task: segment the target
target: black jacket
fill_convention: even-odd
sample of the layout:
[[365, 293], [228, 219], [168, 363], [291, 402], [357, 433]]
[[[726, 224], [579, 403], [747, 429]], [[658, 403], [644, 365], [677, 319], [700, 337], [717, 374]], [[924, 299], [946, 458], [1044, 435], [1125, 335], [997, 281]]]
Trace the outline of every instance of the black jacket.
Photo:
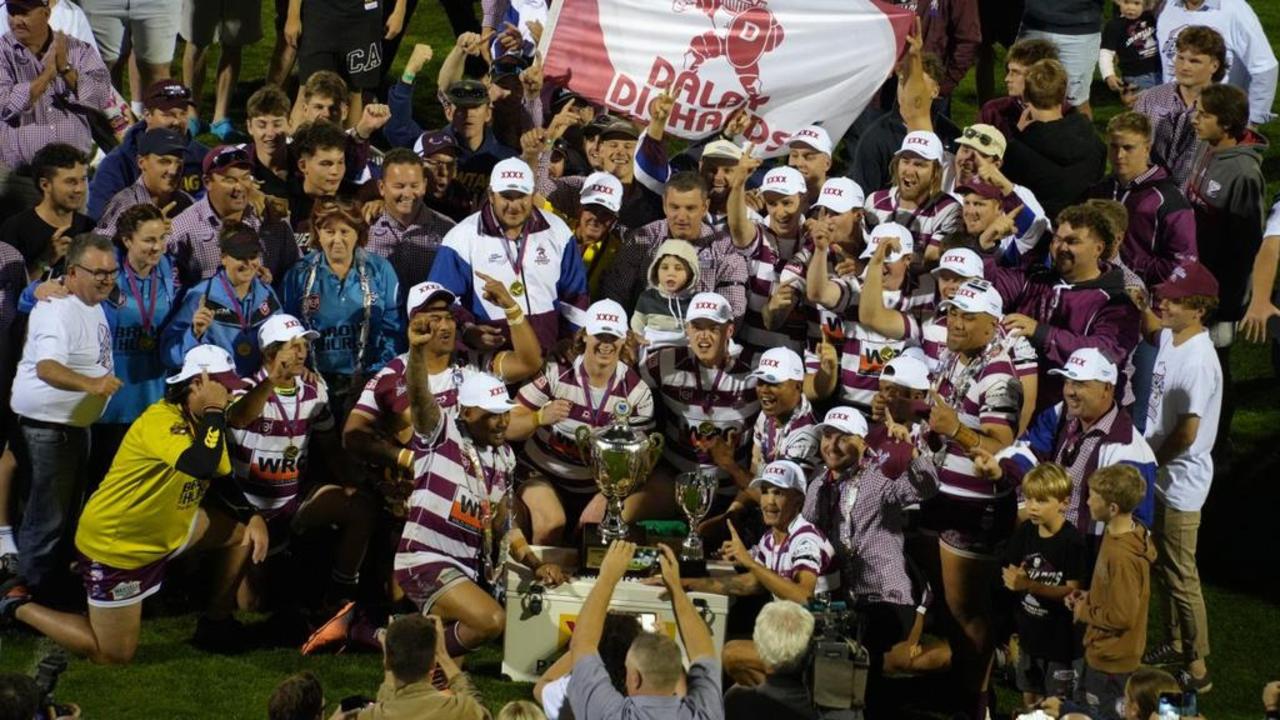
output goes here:
[[1047, 122], [1035, 122], [1009, 140], [1002, 170], [1011, 181], [1028, 187], [1044, 207], [1047, 217], [1054, 222], [1060, 210], [1082, 199], [1091, 187], [1103, 178], [1106, 165], [1106, 148], [1094, 129], [1091, 120], [1082, 113], [1072, 113], [1059, 120]]

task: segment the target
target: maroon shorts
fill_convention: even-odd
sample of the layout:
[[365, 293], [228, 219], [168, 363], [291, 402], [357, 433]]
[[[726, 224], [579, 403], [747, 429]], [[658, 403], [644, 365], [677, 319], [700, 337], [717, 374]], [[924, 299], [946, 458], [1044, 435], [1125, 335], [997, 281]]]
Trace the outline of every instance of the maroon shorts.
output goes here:
[[1017, 502], [1013, 492], [994, 499], [963, 497], [940, 492], [921, 505], [921, 528], [937, 535], [941, 543], [960, 555], [975, 558], [998, 557], [1016, 524]]
[[123, 607], [139, 603], [160, 590], [169, 560], [168, 556], [134, 569], [120, 569], [93, 560], [79, 553], [82, 576], [89, 605], [104, 608]]

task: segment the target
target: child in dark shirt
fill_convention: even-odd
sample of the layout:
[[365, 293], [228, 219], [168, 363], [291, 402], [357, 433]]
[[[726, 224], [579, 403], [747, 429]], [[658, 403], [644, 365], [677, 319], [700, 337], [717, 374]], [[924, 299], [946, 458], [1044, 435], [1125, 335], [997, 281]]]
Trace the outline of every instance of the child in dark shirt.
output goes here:
[[1139, 92], [1162, 83], [1162, 69], [1156, 33], [1156, 19], [1145, 0], [1116, 0], [1116, 13], [1103, 29], [1099, 62], [1102, 75], [1108, 86], [1120, 95], [1126, 107], [1131, 106]]
[[1028, 518], [1015, 532], [1007, 546], [1002, 579], [1006, 587], [1018, 595], [1018, 606], [1015, 614], [1020, 650], [1016, 667], [1016, 681], [1028, 709], [1034, 707], [1046, 696], [1070, 697], [1076, 680], [1072, 662], [1081, 655], [1073, 630], [1072, 615], [1063, 605], [1064, 598], [1082, 585], [1086, 572], [1087, 554], [1082, 534], [1064, 517], [1073, 484], [1061, 465], [1046, 463], [1033, 468], [1024, 478], [1022, 486]]

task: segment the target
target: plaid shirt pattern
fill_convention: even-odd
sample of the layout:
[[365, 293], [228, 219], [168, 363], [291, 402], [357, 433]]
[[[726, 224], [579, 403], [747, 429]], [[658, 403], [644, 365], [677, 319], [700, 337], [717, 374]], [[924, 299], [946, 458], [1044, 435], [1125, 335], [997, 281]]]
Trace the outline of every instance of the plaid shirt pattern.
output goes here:
[[[746, 290], [749, 274], [747, 261], [734, 245], [727, 232], [719, 231], [704, 222], [699, 238], [692, 243], [696, 248], [700, 267], [698, 281], [693, 288], [694, 292], [717, 292], [728, 301], [736, 318], [741, 319], [747, 308]], [[602, 283], [603, 297], [617, 301], [630, 311], [634, 308], [635, 300], [647, 286], [647, 276], [654, 254], [661, 243], [672, 237], [665, 219], [646, 225], [627, 234], [609, 273]]]
[[56, 76], [41, 96], [30, 102], [30, 85], [44, 70], [44, 58], [35, 56], [9, 32], [0, 37], [0, 163], [12, 168], [22, 168], [29, 164], [38, 150], [49, 143], [62, 142], [87, 152], [94, 146], [85, 109], [106, 108], [111, 101], [113, 92], [109, 74], [95, 47], [70, 36], [66, 38], [68, 64], [77, 72], [76, 89], [72, 90], [61, 76]]
[[1191, 175], [1197, 155], [1198, 141], [1193, 124], [1194, 106], [1186, 105], [1175, 83], [1166, 83], [1143, 92], [1135, 102], [1134, 110], [1148, 116], [1153, 127], [1151, 152], [1153, 160], [1167, 169], [1178, 188], [1183, 188]]
[[[95, 228], [95, 232], [110, 237], [114, 236], [119, 218], [126, 210], [140, 204], [158, 204], [147, 189], [141, 176], [136, 181], [119, 192], [109, 200]], [[172, 199], [174, 210], [167, 214], [173, 217], [192, 205], [194, 201], [188, 194], [180, 190], [176, 190]]]
[[398, 279], [402, 295], [406, 295], [409, 288], [426, 280], [437, 251], [446, 233], [456, 225], [451, 219], [419, 203], [417, 210], [406, 226], [384, 210], [374, 221], [369, 230], [366, 251], [387, 259], [392, 266]]
[[[214, 210], [207, 196], [172, 218], [167, 252], [172, 256], [182, 284], [188, 288], [201, 280], [212, 277], [221, 266], [221, 254], [218, 237], [224, 223]], [[275, 278], [283, 278], [285, 273], [301, 257], [288, 221], [274, 220], [266, 223], [248, 206], [241, 217], [241, 221], [258, 232], [263, 248], [263, 264]]]

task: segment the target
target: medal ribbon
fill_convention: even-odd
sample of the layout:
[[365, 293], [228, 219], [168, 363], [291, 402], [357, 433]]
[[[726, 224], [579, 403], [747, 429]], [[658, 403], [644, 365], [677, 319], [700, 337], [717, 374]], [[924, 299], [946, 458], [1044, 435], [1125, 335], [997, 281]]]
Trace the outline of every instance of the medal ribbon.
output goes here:
[[124, 264], [131, 295], [137, 303], [144, 333], [149, 335], [152, 331], [152, 327], [159, 293], [157, 270], [154, 266], [147, 279], [154, 280], [152, 284], [149, 306], [144, 307], [144, 294], [140, 285], [142, 279], [137, 276], [126, 259]]
[[247, 332], [249, 328], [249, 323], [248, 319], [243, 311], [242, 302], [237, 297], [233, 288], [226, 277], [225, 273], [219, 272], [217, 276], [232, 303], [232, 308], [236, 316], [242, 332]]
[[[287, 412], [277, 393], [274, 390], [269, 397], [270, 401], [278, 408], [281, 418], [285, 423], [290, 436], [291, 446], [293, 437], [297, 433], [297, 429], [300, 424], [300, 417], [302, 401], [302, 394], [305, 388], [303, 387], [297, 387], [295, 396], [295, 407], [292, 420], [289, 420]], [[269, 377], [264, 379], [264, 383], [269, 381]]]
[[521, 235], [517, 243], [517, 250], [514, 256], [510, 247], [511, 241], [507, 240], [505, 236], [502, 239], [503, 248], [508, 260], [512, 267], [513, 275], [517, 281], [522, 281], [524, 276], [523, 269], [524, 258], [528, 245], [529, 234], [528, 227], [527, 221], [521, 231]]
[[[694, 373], [698, 394], [704, 398], [698, 402], [709, 421], [711, 418], [714, 396], [703, 391], [701, 378], [702, 370], [701, 364], [695, 359], [695, 371]], [[717, 368], [717, 373], [711, 384], [711, 393], [715, 392], [719, 384], [724, 373], [724, 367]]]
[[580, 367], [580, 380], [584, 393], [585, 402], [590, 412], [591, 425], [595, 428], [599, 426], [600, 417], [604, 412], [608, 404], [608, 400], [611, 396], [617, 380], [617, 373], [612, 377], [604, 392], [599, 409], [595, 407], [584, 362]]

